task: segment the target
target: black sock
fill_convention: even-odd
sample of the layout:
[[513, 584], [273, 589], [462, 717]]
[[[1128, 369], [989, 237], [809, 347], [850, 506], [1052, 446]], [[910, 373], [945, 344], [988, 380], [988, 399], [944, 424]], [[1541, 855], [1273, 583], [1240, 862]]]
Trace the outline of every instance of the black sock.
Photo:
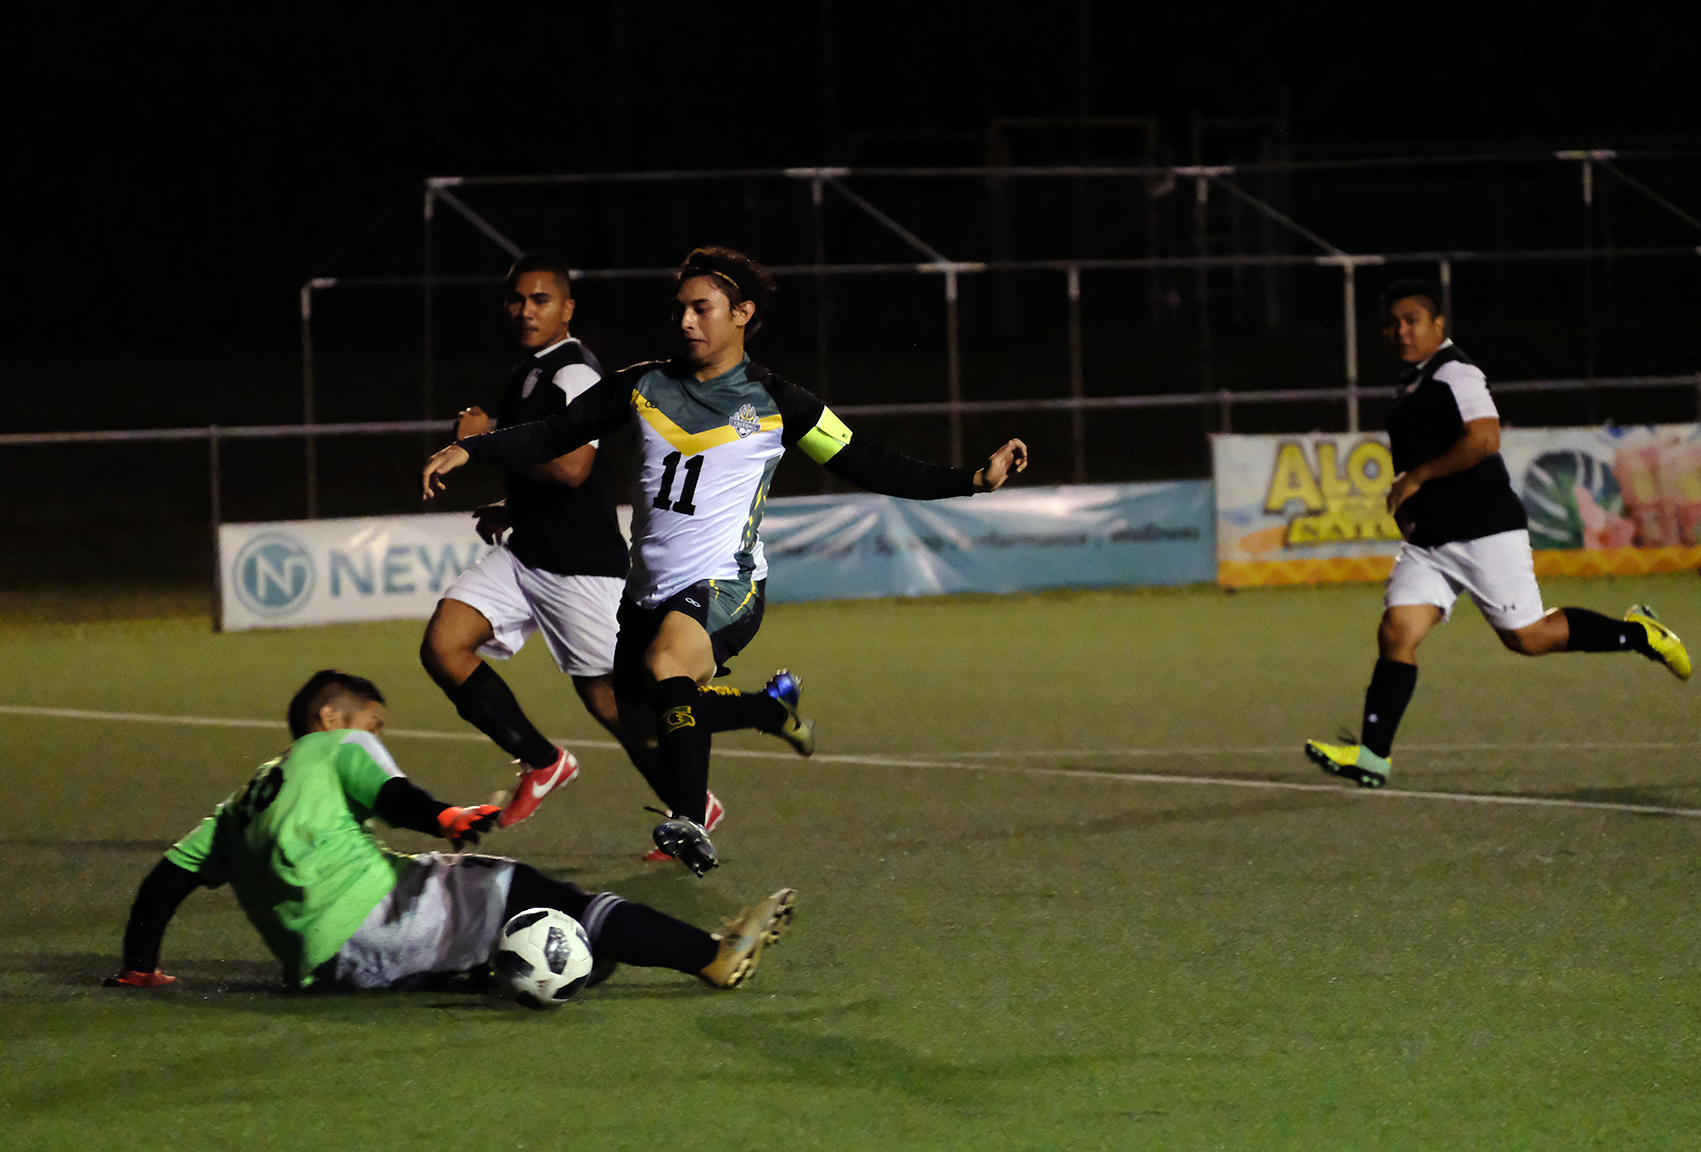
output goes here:
[[557, 748], [539, 733], [524, 714], [508, 686], [487, 664], [481, 662], [472, 674], [461, 684], [447, 694], [461, 717], [481, 731], [506, 752], [531, 767], [544, 768], [552, 764], [559, 754]]
[[711, 729], [697, 714], [700, 698], [696, 682], [689, 677], [680, 676], [658, 681], [651, 694], [657, 725], [658, 753], [667, 778], [666, 804], [674, 814], [702, 824], [704, 820], [711, 744]]
[[593, 896], [574, 883], [550, 879], [532, 867], [521, 863], [515, 863], [503, 915], [505, 921], [520, 912], [535, 907], [555, 908], [566, 913], [582, 923]]
[[712, 962], [719, 947], [707, 932], [641, 904], [630, 902], [612, 893], [590, 894], [575, 884], [550, 879], [528, 865], [515, 864], [503, 920], [532, 907], [558, 908], [581, 923], [591, 940], [595, 957], [636, 966], [669, 968], [694, 974]]
[[1415, 688], [1417, 669], [1415, 665], [1378, 658], [1370, 684], [1366, 691], [1361, 736], [1362, 745], [1376, 755], [1385, 758], [1390, 755], [1393, 738]]
[[1646, 656], [1655, 656], [1654, 652], [1647, 639], [1646, 629], [1642, 625], [1611, 617], [1583, 608], [1567, 607], [1560, 610], [1565, 614], [1569, 630], [1567, 651], [1586, 652], [1614, 652], [1635, 651]]
[[743, 729], [754, 729], [769, 733], [778, 733], [788, 718], [785, 707], [764, 691], [750, 692], [710, 685], [699, 689], [697, 708], [700, 722], [704, 722], [712, 733]]
[[669, 968], [694, 975], [712, 962], [718, 951], [718, 945], [708, 932], [641, 904], [620, 899], [603, 916], [594, 943], [596, 952], [618, 962], [636, 966]]

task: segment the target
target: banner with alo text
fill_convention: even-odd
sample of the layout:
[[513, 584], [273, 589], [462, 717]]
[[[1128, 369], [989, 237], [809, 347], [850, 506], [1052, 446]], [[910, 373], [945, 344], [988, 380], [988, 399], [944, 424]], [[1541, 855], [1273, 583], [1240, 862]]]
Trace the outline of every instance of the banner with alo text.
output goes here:
[[[1529, 518], [1537, 574], [1628, 574], [1701, 568], [1701, 428], [1689, 424], [1622, 428], [1505, 429], [1500, 451]], [[1400, 535], [1383, 504], [1394, 474], [1385, 434], [1213, 436], [1218, 581], [1229, 587], [1384, 579], [1399, 551]]]
[[1002, 593], [1029, 590], [1211, 582], [1215, 573], [1211, 526], [1211, 484], [1205, 481], [1006, 489], [997, 493], [937, 501], [909, 501], [871, 494], [776, 499], [768, 504], [761, 530], [770, 569], [766, 596], [770, 602], [937, 595], [964, 592]]
[[476, 535], [473, 518], [465, 513], [221, 525], [219, 537], [223, 629], [230, 630], [408, 618], [428, 619], [440, 596], [456, 577], [489, 549]]

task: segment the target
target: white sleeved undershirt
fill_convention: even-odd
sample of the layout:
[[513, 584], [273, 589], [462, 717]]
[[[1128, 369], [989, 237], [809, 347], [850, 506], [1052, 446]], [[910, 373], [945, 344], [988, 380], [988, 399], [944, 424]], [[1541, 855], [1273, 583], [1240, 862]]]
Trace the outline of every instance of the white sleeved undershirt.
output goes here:
[[[581, 394], [600, 381], [601, 377], [595, 370], [583, 363], [566, 365], [557, 371], [552, 382], [564, 392], [566, 403], [570, 404]], [[588, 442], [592, 448], [599, 448], [599, 442], [595, 440]]]
[[1490, 418], [1498, 419], [1498, 411], [1489, 392], [1484, 373], [1475, 365], [1452, 361], [1441, 366], [1434, 372], [1433, 379], [1451, 388], [1462, 422]]
[[391, 777], [403, 777], [404, 775], [387, 749], [374, 734], [359, 729], [348, 730], [341, 743], [358, 745]]

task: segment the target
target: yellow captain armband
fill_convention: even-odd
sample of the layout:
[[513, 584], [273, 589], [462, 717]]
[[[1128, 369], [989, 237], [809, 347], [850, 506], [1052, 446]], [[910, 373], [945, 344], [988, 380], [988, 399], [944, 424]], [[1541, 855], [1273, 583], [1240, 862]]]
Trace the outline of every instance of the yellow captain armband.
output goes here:
[[803, 451], [818, 464], [825, 464], [852, 440], [852, 432], [830, 409], [823, 406], [821, 415], [814, 426], [797, 442]]

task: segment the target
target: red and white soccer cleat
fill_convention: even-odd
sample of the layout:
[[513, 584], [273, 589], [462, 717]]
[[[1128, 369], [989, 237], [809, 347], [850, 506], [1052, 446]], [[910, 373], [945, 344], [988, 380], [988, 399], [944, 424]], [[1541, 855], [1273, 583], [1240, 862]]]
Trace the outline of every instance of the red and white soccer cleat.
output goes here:
[[106, 987], [156, 988], [164, 987], [177, 983], [177, 978], [155, 968], [151, 973], [133, 970], [125, 970], [107, 978], [103, 982]]
[[[725, 814], [725, 808], [712, 791], [707, 793], [706, 817], [703, 826], [705, 831], [712, 832], [721, 822]], [[646, 862], [661, 862], [673, 859], [671, 855], [655, 847], [641, 858]]]
[[579, 765], [575, 757], [563, 747], [554, 762], [546, 768], [526, 768], [522, 770], [512, 796], [503, 809], [497, 823], [500, 828], [510, 827], [528, 818], [534, 813], [544, 797], [553, 790], [574, 780], [579, 772]]

